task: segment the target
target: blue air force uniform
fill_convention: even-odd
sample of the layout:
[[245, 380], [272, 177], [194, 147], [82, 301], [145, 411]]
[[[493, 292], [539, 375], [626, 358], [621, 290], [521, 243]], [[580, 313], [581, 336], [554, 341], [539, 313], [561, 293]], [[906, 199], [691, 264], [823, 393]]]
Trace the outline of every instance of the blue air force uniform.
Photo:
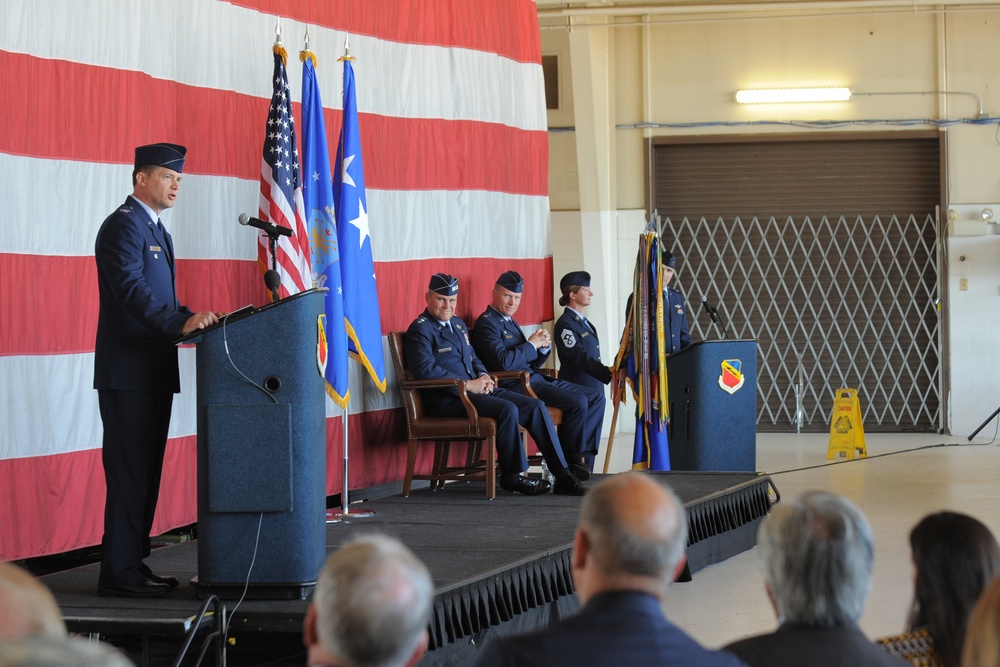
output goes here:
[[[499, 465], [503, 476], [517, 475], [529, 467], [519, 436], [519, 424], [524, 426], [533, 438], [554, 474], [567, 470], [567, 465], [557, 435], [542, 401], [499, 387], [491, 395], [468, 393], [469, 398], [482, 416], [495, 419], [497, 423], [497, 444]], [[461, 319], [453, 316], [449, 321], [452, 327], [433, 318], [426, 309], [408, 328], [405, 338], [405, 351], [410, 372], [418, 379], [454, 378], [472, 380], [488, 373], [472, 346], [467, 327]], [[430, 412], [442, 416], [464, 416], [464, 409], [455, 389], [423, 390], [424, 402]]]
[[[102, 454], [107, 489], [99, 589], [141, 585], [145, 578], [142, 559], [150, 554], [150, 535], [156, 506], [174, 393], [180, 390], [177, 350], [173, 341], [193, 313], [178, 302], [174, 279], [174, 251], [171, 236], [137, 199], [130, 197], [104, 221], [97, 235], [95, 247], [100, 306], [96, 340], [94, 386], [98, 391], [100, 411], [104, 428]], [[186, 149], [172, 144], [159, 144], [136, 148], [136, 166], [149, 164], [182, 171]]]
[[[545, 404], [562, 410], [564, 415], [558, 430], [565, 456], [569, 461], [593, 460], [599, 447], [605, 404], [603, 387], [599, 390], [562, 379], [556, 379], [537, 372], [551, 354], [551, 348], [536, 349], [527, 339], [516, 321], [490, 306], [477, 320], [472, 335], [473, 345], [488, 369], [496, 371], [529, 371], [531, 388]], [[518, 391], [520, 384], [518, 380], [509, 380], [502, 383], [508, 389]]]
[[560, 378], [597, 390], [603, 395], [605, 384], [609, 383], [612, 377], [610, 369], [602, 363], [598, 335], [590, 323], [579, 313], [568, 306], [555, 325], [555, 342], [560, 362]]
[[671, 354], [689, 346], [691, 341], [683, 296], [676, 290], [665, 286], [664, 293], [664, 335], [667, 354]]

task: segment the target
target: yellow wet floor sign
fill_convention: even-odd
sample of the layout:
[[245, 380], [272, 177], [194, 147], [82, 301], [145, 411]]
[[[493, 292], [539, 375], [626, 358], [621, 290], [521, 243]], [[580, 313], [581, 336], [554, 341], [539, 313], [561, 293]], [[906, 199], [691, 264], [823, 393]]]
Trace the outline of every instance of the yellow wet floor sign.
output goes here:
[[835, 397], [831, 420], [830, 436], [827, 457], [832, 460], [839, 453], [850, 459], [854, 459], [856, 454], [860, 457], [867, 457], [861, 413], [857, 390], [848, 388], [840, 388], [835, 391]]

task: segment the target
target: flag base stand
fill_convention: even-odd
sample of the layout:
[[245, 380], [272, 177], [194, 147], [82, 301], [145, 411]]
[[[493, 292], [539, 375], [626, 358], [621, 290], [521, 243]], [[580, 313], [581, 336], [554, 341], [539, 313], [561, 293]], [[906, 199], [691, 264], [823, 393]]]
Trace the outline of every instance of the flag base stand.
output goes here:
[[347, 522], [354, 519], [361, 519], [375, 516], [376, 512], [372, 510], [362, 509], [349, 509], [345, 511], [342, 509], [328, 509], [326, 513], [326, 523], [329, 524]]

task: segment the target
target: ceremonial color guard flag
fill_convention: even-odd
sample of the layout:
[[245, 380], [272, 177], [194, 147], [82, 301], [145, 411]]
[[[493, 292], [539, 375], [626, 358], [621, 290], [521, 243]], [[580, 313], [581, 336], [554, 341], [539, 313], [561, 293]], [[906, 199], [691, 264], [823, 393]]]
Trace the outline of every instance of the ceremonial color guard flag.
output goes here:
[[334, 208], [332, 177], [322, 101], [315, 72], [315, 58], [311, 52], [303, 51], [301, 55], [303, 63], [302, 91], [303, 153], [302, 162], [304, 177], [302, 185], [302, 193], [312, 252], [313, 280], [317, 287], [325, 287], [329, 289], [326, 295], [326, 332], [329, 356], [325, 371], [327, 393], [340, 407], [346, 407], [349, 399], [348, 360], [348, 347], [344, 316], [342, 280]]
[[384, 392], [386, 387], [385, 368], [382, 346], [382, 331], [369, 225], [353, 68], [350, 58], [344, 58], [343, 97], [343, 122], [335, 165], [339, 168], [334, 175], [334, 193], [336, 204], [336, 221], [344, 295], [344, 312], [351, 351], [367, 370], [380, 390]]
[[[281, 278], [279, 296], [284, 297], [312, 287], [308, 236], [302, 216], [303, 207], [297, 147], [286, 68], [286, 52], [279, 42], [273, 46], [274, 65], [273, 90], [267, 121], [261, 167], [259, 218], [292, 229], [291, 237], [280, 236], [277, 245], [277, 270]], [[261, 232], [258, 239], [258, 258], [262, 272], [272, 268], [267, 233]]]
[[625, 368], [636, 402], [636, 428], [632, 469], [670, 470], [669, 444], [666, 428], [669, 418], [667, 399], [668, 393], [663, 317], [663, 292], [660, 243], [657, 233], [648, 228], [640, 237], [634, 276], [633, 292], [630, 296], [626, 324], [616, 362], [616, 368]]

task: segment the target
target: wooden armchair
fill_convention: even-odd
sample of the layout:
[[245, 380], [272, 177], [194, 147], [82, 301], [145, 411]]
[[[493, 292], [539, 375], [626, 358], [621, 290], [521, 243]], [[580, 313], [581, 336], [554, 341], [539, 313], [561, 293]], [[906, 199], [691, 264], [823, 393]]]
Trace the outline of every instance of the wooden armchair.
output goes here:
[[[539, 398], [530, 386], [530, 374], [525, 371], [503, 371], [495, 372], [491, 371], [491, 375], [498, 380], [519, 379], [522, 393], [535, 398]], [[543, 457], [539, 454], [528, 456], [527, 430], [520, 426], [520, 432], [524, 449], [530, 465], [540, 466]], [[558, 428], [562, 422], [563, 414], [561, 409], [550, 406], [546, 406], [547, 411], [554, 426]], [[541, 374], [557, 377], [557, 371], [550, 369], [539, 369]]]
[[[495, 499], [497, 478], [496, 461], [496, 423], [494, 419], [480, 416], [466, 393], [466, 381], [455, 379], [414, 380], [406, 364], [403, 332], [393, 331], [388, 334], [389, 347], [405, 411], [408, 442], [408, 459], [402, 494], [408, 497], [413, 479], [430, 480], [432, 490], [442, 486], [446, 480], [471, 480], [486, 479], [486, 498]], [[426, 415], [421, 396], [421, 389], [456, 387], [466, 411], [465, 417], [434, 417]], [[435, 449], [431, 473], [418, 475], [414, 472], [417, 448], [420, 443], [434, 443]], [[465, 466], [449, 466], [451, 442], [467, 442], [468, 446]]]

